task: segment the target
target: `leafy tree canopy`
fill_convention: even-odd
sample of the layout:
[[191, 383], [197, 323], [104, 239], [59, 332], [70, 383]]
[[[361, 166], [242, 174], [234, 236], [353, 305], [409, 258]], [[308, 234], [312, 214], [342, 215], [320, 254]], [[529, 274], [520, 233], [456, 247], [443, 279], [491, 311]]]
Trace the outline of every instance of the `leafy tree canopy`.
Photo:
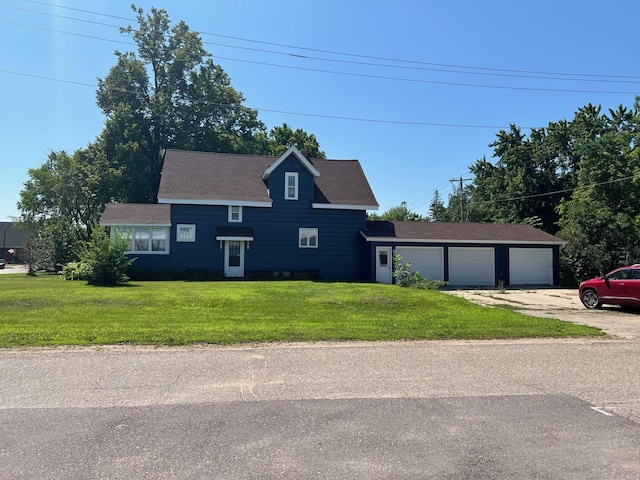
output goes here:
[[105, 78], [98, 80], [97, 103], [106, 116], [106, 127], [102, 135], [106, 154], [111, 164], [122, 171], [123, 182], [115, 195], [120, 201], [139, 202], [154, 202], [159, 183], [164, 149], [169, 148], [233, 153], [256, 152], [258, 148], [256, 135], [266, 127], [257, 119], [257, 111], [243, 106], [244, 97], [232, 87], [229, 77], [204, 49], [198, 33], [191, 31], [183, 21], [171, 26], [166, 10], [152, 8], [149, 14], [133, 6], [138, 22], [137, 28], [130, 26], [121, 30], [131, 36], [137, 47], [137, 52], [116, 52], [117, 62]]
[[290, 146], [295, 146], [300, 150], [306, 150], [307, 154], [309, 158], [325, 158], [325, 152], [320, 149], [320, 146], [314, 134], [309, 134], [300, 128], [293, 130], [287, 123], [283, 123], [281, 126], [277, 126], [271, 129], [268, 134], [262, 132], [258, 134], [258, 140], [261, 144], [261, 153], [266, 155], [275, 156], [281, 156]]
[[401, 205], [393, 207], [381, 214], [371, 213], [368, 216], [369, 220], [403, 221], [427, 221], [428, 219], [415, 212], [408, 209], [406, 202], [402, 202]]

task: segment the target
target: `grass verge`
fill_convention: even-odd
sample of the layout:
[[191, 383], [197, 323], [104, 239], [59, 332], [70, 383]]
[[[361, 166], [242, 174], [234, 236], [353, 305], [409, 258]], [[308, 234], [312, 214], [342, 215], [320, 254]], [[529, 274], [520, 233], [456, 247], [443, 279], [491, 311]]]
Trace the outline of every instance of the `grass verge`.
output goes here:
[[185, 345], [194, 343], [223, 344], [263, 342], [429, 339], [504, 339], [510, 338], [604, 336], [600, 330], [557, 320], [531, 317], [507, 310], [478, 306], [463, 299], [436, 291], [410, 289], [378, 284], [313, 282], [307, 281], [235, 282], [133, 282], [124, 286], [110, 288], [89, 286], [82, 282], [65, 281], [55, 276], [2, 275], [0, 279], [0, 289], [4, 294], [0, 307], [0, 347], [74, 345], [129, 344]]

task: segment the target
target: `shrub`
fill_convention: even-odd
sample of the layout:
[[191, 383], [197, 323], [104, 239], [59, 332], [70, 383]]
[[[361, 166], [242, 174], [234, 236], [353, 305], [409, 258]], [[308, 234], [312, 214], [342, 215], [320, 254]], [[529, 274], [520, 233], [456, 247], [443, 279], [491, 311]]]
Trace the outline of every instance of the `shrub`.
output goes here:
[[65, 280], [85, 280], [85, 281], [89, 279], [90, 270], [88, 265], [84, 263], [80, 262], [71, 262], [63, 267], [62, 271], [62, 275]]
[[411, 272], [411, 262], [402, 263], [402, 257], [398, 254], [393, 254], [393, 264], [394, 268], [393, 275], [396, 279], [396, 284], [402, 287], [414, 287], [420, 289], [429, 289], [436, 290], [447, 283], [437, 280], [432, 280], [421, 276], [419, 271]]
[[81, 262], [86, 265], [88, 272], [87, 282], [91, 285], [109, 286], [121, 284], [129, 280], [126, 274], [128, 267], [133, 263], [134, 259], [130, 259], [125, 255], [128, 248], [128, 241], [120, 236], [111, 239], [104, 229], [96, 225], [93, 230], [90, 240], [81, 255]]

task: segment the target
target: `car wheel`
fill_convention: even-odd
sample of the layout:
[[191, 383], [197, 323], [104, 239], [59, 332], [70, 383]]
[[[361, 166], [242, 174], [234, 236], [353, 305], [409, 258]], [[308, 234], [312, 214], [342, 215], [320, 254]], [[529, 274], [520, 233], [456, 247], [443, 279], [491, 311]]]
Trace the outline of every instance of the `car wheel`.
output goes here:
[[601, 308], [602, 304], [600, 301], [598, 296], [595, 290], [591, 289], [587, 289], [582, 293], [581, 300], [583, 304], [586, 308], [591, 309]]

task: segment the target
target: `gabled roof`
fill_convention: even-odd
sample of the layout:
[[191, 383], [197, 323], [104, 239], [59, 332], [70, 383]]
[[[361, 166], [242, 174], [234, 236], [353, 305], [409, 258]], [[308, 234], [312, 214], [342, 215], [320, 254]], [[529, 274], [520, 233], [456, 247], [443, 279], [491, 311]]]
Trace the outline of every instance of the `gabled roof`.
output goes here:
[[264, 171], [262, 179], [268, 178], [271, 173], [285, 160], [292, 154], [297, 158], [314, 177], [320, 176], [320, 174], [309, 161], [295, 146], [292, 146], [272, 164]]
[[315, 177], [313, 206], [317, 208], [340, 208], [353, 207], [357, 209], [377, 209], [378, 205], [358, 160], [341, 160], [307, 159], [293, 146], [281, 157], [250, 155], [197, 152], [170, 149], [166, 151], [158, 196], [158, 203], [214, 205], [231, 205], [267, 207], [272, 205], [266, 181], [270, 173], [285, 159], [294, 154]]
[[420, 243], [440, 243], [445, 242], [468, 243], [491, 243], [564, 245], [566, 242], [560, 238], [525, 224], [480, 223], [460, 222], [456, 223], [438, 222], [379, 221], [367, 221], [367, 228], [360, 233], [369, 241], [393, 241], [401, 243], [415, 242]]
[[107, 205], [99, 223], [103, 226], [140, 226], [144, 225], [151, 226], [171, 226], [170, 209], [170, 205], [156, 204], [134, 204], [130, 203], [124, 204], [116, 204], [112, 203]]

